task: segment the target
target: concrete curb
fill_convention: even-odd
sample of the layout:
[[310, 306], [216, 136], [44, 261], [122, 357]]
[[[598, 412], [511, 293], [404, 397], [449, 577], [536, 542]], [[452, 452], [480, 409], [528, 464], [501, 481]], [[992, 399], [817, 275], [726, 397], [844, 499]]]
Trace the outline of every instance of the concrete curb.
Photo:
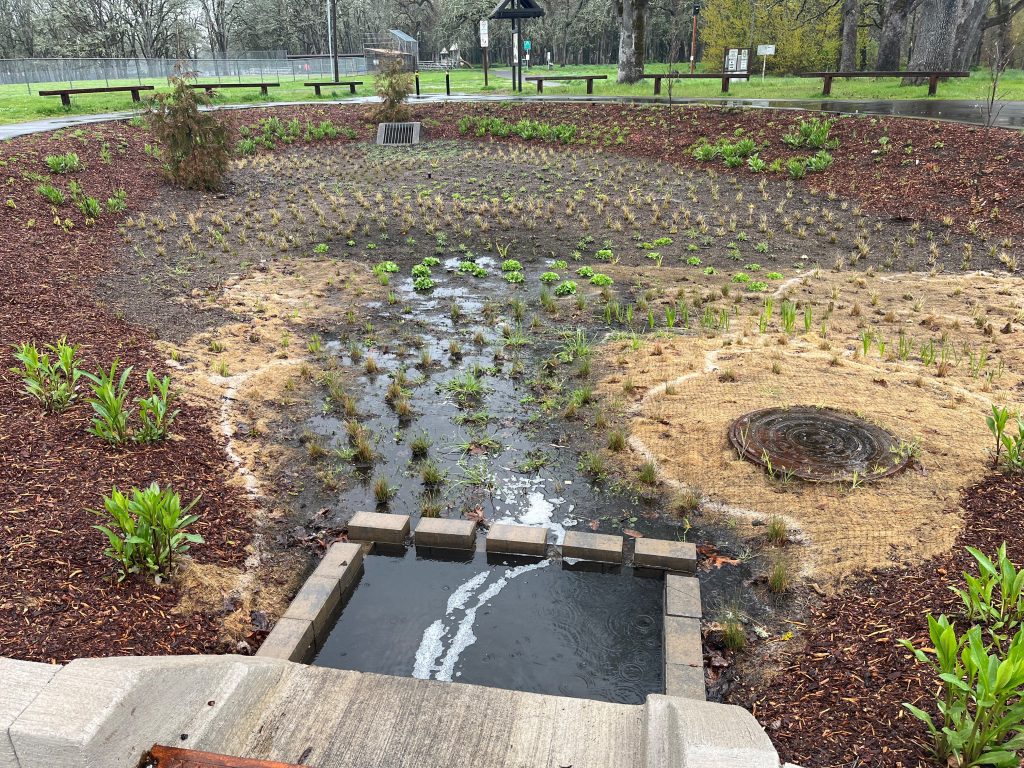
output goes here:
[[10, 735], [10, 727], [32, 703], [62, 667], [54, 665], [0, 658], [0, 738], [0, 767], [19, 765]]
[[271, 632], [256, 653], [257, 657], [285, 660], [295, 662], [309, 662], [324, 643], [342, 609], [354, 590], [363, 569], [364, 545], [338, 542], [333, 545], [305, 582]]
[[700, 586], [697, 578], [667, 572], [665, 579], [665, 588], [663, 624], [663, 654], [665, 691], [667, 695], [678, 696], [698, 700], [706, 700], [706, 692], [701, 629], [702, 609]]
[[194, 744], [194, 736], [221, 721], [241, 721], [252, 706], [276, 687], [287, 668], [286, 662], [234, 656], [195, 656], [187, 657], [122, 657], [106, 659], [78, 659], [58, 670], [7, 730], [16, 756], [13, 762], [0, 762], [3, 768], [128, 768], [137, 764], [144, 751], [157, 742], [187, 746]]
[[[296, 759], [315, 734], [319, 757], [344, 749], [367, 758], [367, 765], [400, 765], [406, 747], [415, 742], [423, 768], [449, 767], [462, 744], [490, 745], [486, 733], [502, 731], [492, 720], [494, 710], [514, 714], [517, 721], [508, 733], [508, 748], [484, 749], [478, 757], [481, 768], [549, 764], [556, 752], [561, 764], [575, 763], [600, 768], [779, 768], [779, 759], [770, 741], [751, 714], [738, 707], [657, 695], [649, 696], [644, 706], [610, 704], [473, 686], [383, 676], [313, 667], [274, 659], [233, 656], [80, 658], [61, 668], [0, 659], [0, 689], [11, 749], [0, 754], [0, 768], [134, 768], [147, 748], [158, 743], [261, 759]], [[634, 759], [610, 765], [611, 754], [594, 753], [595, 744], [630, 744]], [[349, 707], [369, 707], [371, 711], [359, 710], [361, 720], [343, 743], [330, 737], [358, 714]], [[429, 713], [442, 703], [455, 729], [440, 728]], [[627, 729], [602, 743], [593, 731], [614, 723]], [[415, 712], [421, 703], [434, 702], [422, 718], [392, 719], [400, 712]], [[292, 738], [290, 729], [311, 718], [316, 724], [303, 726], [310, 733]], [[291, 724], [278, 734], [274, 724], [285, 715]], [[281, 741], [296, 743], [280, 755]], [[31, 685], [15, 686], [12, 681], [28, 679]]]

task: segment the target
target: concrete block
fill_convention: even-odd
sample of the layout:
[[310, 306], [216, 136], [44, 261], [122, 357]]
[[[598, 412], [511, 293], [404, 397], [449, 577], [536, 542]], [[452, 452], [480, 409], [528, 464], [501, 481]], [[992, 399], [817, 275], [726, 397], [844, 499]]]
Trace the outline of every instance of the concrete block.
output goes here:
[[312, 622], [314, 640], [317, 650], [321, 647], [341, 609], [341, 590], [339, 581], [332, 578], [325, 578], [314, 575], [308, 578], [281, 618]]
[[574, 531], [567, 531], [562, 546], [562, 555], [566, 558], [576, 558], [590, 561], [608, 563], [621, 563], [623, 559], [623, 540], [620, 536]]
[[337, 580], [340, 585], [343, 599], [357, 580], [361, 572], [364, 557], [365, 545], [357, 543], [345, 542], [337, 542], [331, 546], [321, 561], [315, 569], [312, 575], [318, 577]]
[[292, 669], [303, 669], [301, 665], [270, 659], [233, 656], [180, 656], [176, 657], [119, 657], [100, 659], [77, 659], [60, 669], [11, 726], [9, 731], [20, 768], [132, 768], [154, 742], [191, 748], [206, 731], [243, 723]]
[[497, 523], [491, 526], [486, 539], [486, 552], [527, 555], [542, 557], [546, 556], [548, 528]]
[[749, 712], [737, 706], [719, 704], [672, 696], [649, 695], [645, 705], [645, 746], [642, 765], [648, 768], [778, 768], [780, 763], [778, 755], [766, 733]]
[[61, 667], [57, 665], [23, 661], [0, 657], [0, 768], [19, 765], [9, 734], [10, 727], [47, 685]]
[[670, 616], [664, 616], [664, 655], [666, 664], [686, 665], [703, 667], [702, 639], [699, 619]]
[[305, 663], [311, 660], [316, 652], [316, 647], [313, 623], [309, 620], [281, 617], [255, 654], [260, 657], [280, 659], [300, 663]]
[[695, 666], [676, 664], [665, 664], [665, 691], [667, 695], [699, 700], [706, 700], [705, 674], [703, 666]]
[[476, 537], [476, 522], [468, 520], [437, 518], [421, 518], [415, 530], [415, 546], [433, 547], [449, 549], [470, 550], [475, 547]]
[[693, 575], [696, 571], [696, 546], [692, 543], [646, 538], [638, 538], [635, 543], [634, 558], [634, 565], [640, 567], [658, 568]]
[[403, 544], [408, 536], [410, 528], [410, 517], [406, 515], [398, 515], [386, 513], [364, 512], [357, 512], [348, 523], [348, 535], [351, 540], [379, 542], [394, 544]]
[[665, 579], [665, 615], [699, 619], [703, 617], [700, 584], [697, 578], [671, 573], [667, 573]]

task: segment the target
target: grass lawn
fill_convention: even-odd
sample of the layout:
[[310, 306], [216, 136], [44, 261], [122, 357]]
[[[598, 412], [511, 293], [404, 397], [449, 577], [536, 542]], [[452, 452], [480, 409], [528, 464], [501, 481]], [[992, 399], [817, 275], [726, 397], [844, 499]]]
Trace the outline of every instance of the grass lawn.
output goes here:
[[[71, 108], [63, 108], [58, 97], [39, 97], [37, 90], [62, 87], [65, 83], [0, 86], [0, 125], [69, 114], [89, 114], [132, 109], [129, 93], [95, 94], [73, 97]], [[821, 99], [822, 80], [787, 76], [754, 77], [749, 81], [732, 81], [729, 95], [736, 98]], [[834, 81], [832, 99], [908, 99], [927, 98], [927, 85], [903, 87], [897, 79], [854, 79]], [[250, 103], [264, 101], [318, 101], [311, 88], [303, 87], [304, 78], [283, 81], [264, 98], [257, 89], [233, 89], [225, 91], [214, 100], [217, 104]], [[620, 85], [615, 82], [616, 69], [614, 65], [554, 68], [549, 74], [606, 74], [609, 80], [594, 82], [594, 94], [598, 96], [653, 96], [653, 81], [643, 81], [634, 85]], [[482, 69], [461, 70], [450, 73], [452, 94], [511, 94], [510, 81], [497, 73], [508, 68], [491, 71], [489, 88], [484, 89]], [[937, 99], [982, 99], [989, 85], [988, 72], [978, 70], [968, 78], [955, 78], [939, 84]], [[721, 97], [720, 81], [716, 79], [675, 81], [672, 88], [674, 98]], [[1024, 100], [1024, 72], [1012, 71], [1003, 78], [1002, 99]], [[445, 92], [444, 72], [423, 72], [421, 76], [421, 94], [440, 94]], [[545, 86], [545, 95], [586, 95], [585, 82], [551, 83]], [[319, 100], [337, 100], [351, 97], [347, 86], [325, 91]], [[356, 76], [365, 83], [357, 89], [357, 96], [373, 96], [372, 76]], [[144, 78], [143, 83], [153, 85], [159, 90], [166, 88], [166, 80]], [[75, 81], [74, 87], [103, 86], [105, 81]], [[652, 73], [667, 71], [667, 65], [651, 64], [647, 70]], [[535, 93], [535, 84], [524, 82], [524, 94]], [[546, 70], [535, 66], [526, 76], [544, 74]], [[668, 85], [664, 82], [661, 97], [667, 99]], [[138, 82], [134, 81], [110, 81], [111, 85]]]

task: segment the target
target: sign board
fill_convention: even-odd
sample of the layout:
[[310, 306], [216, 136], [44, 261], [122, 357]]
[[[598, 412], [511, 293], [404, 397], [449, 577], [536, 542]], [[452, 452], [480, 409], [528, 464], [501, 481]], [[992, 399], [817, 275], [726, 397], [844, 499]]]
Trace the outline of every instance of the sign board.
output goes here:
[[488, 23], [487, 19], [482, 19], [479, 24], [479, 28], [480, 44], [482, 48], [487, 48], [489, 45], [489, 36]]
[[757, 46], [757, 55], [762, 56], [776, 55], [776, 44], [762, 44]]
[[531, 49], [531, 42], [529, 39], [525, 39], [527, 40], [524, 40], [524, 50], [528, 53]]
[[519, 37], [517, 33], [513, 32], [512, 41], [512, 65], [519, 65]]
[[725, 51], [723, 72], [727, 73], [748, 73], [752, 50], [748, 48], [728, 48]]

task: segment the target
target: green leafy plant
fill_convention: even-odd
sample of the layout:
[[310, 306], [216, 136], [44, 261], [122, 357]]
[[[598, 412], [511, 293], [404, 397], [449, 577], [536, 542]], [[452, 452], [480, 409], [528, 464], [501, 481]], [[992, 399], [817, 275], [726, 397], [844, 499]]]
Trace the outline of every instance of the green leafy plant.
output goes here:
[[45, 198], [53, 205], [60, 205], [64, 204], [66, 197], [63, 191], [51, 184], [47, 183], [42, 183], [37, 188], [37, 192]]
[[933, 751], [940, 764], [962, 768], [978, 766], [1016, 767], [1019, 763], [1016, 751], [1024, 748], [1024, 705], [1019, 701], [1024, 685], [1024, 633], [1018, 631], [1004, 653], [989, 651], [980, 626], [973, 626], [960, 637], [945, 615], [928, 615], [930, 650], [916, 649], [908, 639], [900, 643], [913, 654], [916, 660], [930, 668], [940, 686], [936, 704], [939, 718], [907, 702], [903, 706], [926, 725], [933, 742]]
[[106, 523], [93, 526], [107, 537], [108, 546], [103, 553], [118, 563], [121, 581], [129, 575], [145, 573], [153, 576], [158, 582], [172, 571], [175, 557], [188, 551], [192, 544], [204, 542], [200, 535], [184, 530], [198, 520], [198, 515], [188, 514], [198, 501], [198, 497], [182, 509], [179, 495], [169, 488], [162, 490], [156, 482], [144, 489], [133, 488], [128, 495], [123, 494], [115, 487], [103, 501], [104, 509], [93, 511], [106, 517]]
[[69, 152], [57, 155], [46, 155], [45, 162], [48, 168], [52, 173], [63, 174], [78, 172], [83, 170], [84, 166], [76, 152]]
[[192, 189], [210, 190], [220, 188], [230, 159], [227, 141], [227, 131], [215, 112], [200, 111], [200, 106], [210, 104], [210, 97], [198, 89], [190, 87], [196, 75], [178, 68], [173, 76], [169, 76], [170, 91], [156, 94], [150, 103], [149, 118], [151, 130], [160, 143], [160, 157], [164, 164], [164, 170], [173, 183]]
[[1024, 619], [1024, 569], [1018, 570], [1008, 557], [1005, 542], [999, 547], [994, 561], [973, 546], [965, 548], [978, 565], [978, 577], [964, 572], [965, 588], [949, 587], [963, 602], [965, 618], [970, 622], [982, 626], [993, 647], [1000, 648], [1004, 647], [1009, 638], [1018, 632]]
[[176, 396], [170, 389], [170, 379], [168, 375], [159, 380], [152, 370], [147, 370], [146, 379], [149, 391], [149, 397], [136, 399], [139, 412], [140, 425], [133, 436], [136, 441], [142, 443], [149, 443], [158, 441], [167, 437], [170, 426], [180, 411], [169, 409]]
[[128, 424], [131, 414], [131, 407], [128, 402], [127, 380], [132, 370], [131, 366], [124, 369], [118, 378], [117, 372], [118, 362], [114, 361], [109, 372], [100, 370], [99, 374], [84, 373], [91, 382], [91, 387], [94, 396], [88, 399], [95, 415], [89, 428], [90, 433], [112, 444], [123, 444], [129, 436]]
[[565, 280], [555, 287], [554, 292], [556, 296], [563, 297], [576, 294], [578, 288], [577, 283], [571, 280]]
[[998, 406], [994, 404], [991, 407], [991, 412], [986, 418], [986, 422], [989, 429], [995, 439], [995, 452], [993, 460], [993, 468], [998, 465], [1005, 429], [1010, 416], [1010, 412], [1008, 408]]
[[52, 412], [62, 411], [77, 397], [76, 385], [83, 373], [78, 367], [80, 362], [77, 358], [78, 345], [69, 345], [64, 336], [53, 344], [47, 344], [43, 353], [33, 343], [24, 343], [15, 348], [14, 356], [21, 364], [22, 368], [10, 368], [11, 372], [21, 376], [24, 391], [39, 401], [45, 410]]

